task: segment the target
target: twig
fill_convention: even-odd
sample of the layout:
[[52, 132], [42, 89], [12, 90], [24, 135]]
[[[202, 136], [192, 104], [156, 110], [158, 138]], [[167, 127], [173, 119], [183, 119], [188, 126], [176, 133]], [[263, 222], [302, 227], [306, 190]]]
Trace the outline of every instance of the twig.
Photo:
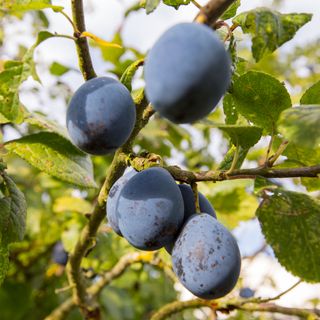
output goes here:
[[[87, 289], [87, 291], [93, 298], [97, 297], [105, 286], [115, 279], [119, 277], [125, 272], [127, 268], [136, 263], [148, 263], [153, 265], [162, 269], [166, 272], [166, 266], [162, 260], [153, 261], [156, 254], [155, 252], [145, 252], [141, 253], [135, 252], [124, 255], [111, 270], [107, 272], [94, 284]], [[64, 320], [68, 314], [76, 305], [73, 299], [69, 298], [62, 304], [52, 311], [51, 314], [46, 317], [45, 320]], [[169, 277], [172, 278], [169, 272]]]
[[235, 0], [210, 0], [205, 6], [204, 5], [197, 16], [196, 15], [195, 21], [209, 25], [214, 25], [214, 24], [218, 19], [228, 8]]
[[211, 301], [199, 299], [193, 299], [195, 300], [183, 301], [178, 301], [168, 304], [163, 307], [151, 317], [151, 320], [162, 320], [167, 318], [172, 315], [187, 309], [192, 309], [202, 307], [208, 307], [216, 311], [221, 311], [225, 313], [230, 312], [234, 310], [239, 310], [263, 312], [278, 313], [288, 315], [297, 316], [302, 318], [313, 317], [313, 319], [317, 319], [320, 314], [320, 310], [316, 309], [292, 308], [288, 308], [273, 304], [247, 305], [242, 305], [241, 303], [224, 301], [219, 300], [215, 301]]
[[82, 0], [71, 0], [72, 11], [74, 30], [75, 30], [74, 35], [77, 40], [75, 40], [78, 57], [80, 69], [82, 73], [85, 80], [89, 80], [97, 76], [93, 68], [88, 43], [86, 38], [80, 38], [81, 33], [85, 31], [85, 21], [84, 17], [83, 4]]

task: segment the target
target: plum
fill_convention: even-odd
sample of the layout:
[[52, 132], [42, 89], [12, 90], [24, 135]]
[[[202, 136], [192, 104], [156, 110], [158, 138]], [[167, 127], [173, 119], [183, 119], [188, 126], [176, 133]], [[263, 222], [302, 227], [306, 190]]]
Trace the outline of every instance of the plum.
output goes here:
[[234, 288], [239, 276], [241, 264], [241, 259], [239, 249], [236, 241], [230, 232], [220, 223], [213, 217], [205, 213], [196, 214], [189, 219], [183, 228], [173, 248], [172, 257], [173, 269], [182, 284], [195, 295], [204, 299], [214, 299], [224, 296]]
[[63, 245], [61, 241], [59, 241], [54, 245], [53, 249], [52, 256], [53, 261], [58, 264], [61, 265], [65, 266], [67, 264], [68, 258], [68, 254], [65, 250]]
[[135, 175], [125, 184], [120, 193], [117, 204], [116, 213], [118, 217], [119, 227], [123, 236], [127, 239], [130, 244], [139, 249], [144, 250], [157, 250], [173, 240], [183, 221], [184, 213], [184, 206], [182, 196], [177, 184], [169, 173], [165, 169], [158, 167], [153, 167], [140, 172]]
[[230, 58], [222, 43], [214, 31], [206, 25], [195, 23], [182, 23], [172, 27], [164, 33], [151, 49], [146, 59], [145, 68], [146, 95], [156, 111], [161, 115], [175, 123], [191, 123], [207, 116], [216, 106], [229, 87], [231, 75], [231, 67]]
[[109, 77], [97, 77], [86, 82], [76, 91], [71, 100], [67, 112], [67, 128], [72, 141], [78, 148], [89, 154], [100, 155], [111, 153], [125, 143], [133, 130], [136, 118], [136, 112], [134, 103], [130, 93], [125, 86], [118, 81]]
[[[184, 184], [180, 184], [179, 187], [183, 198], [184, 204], [184, 219], [183, 224], [187, 222], [187, 221], [191, 216], [195, 214], [196, 210], [194, 196], [192, 189], [190, 185]], [[199, 192], [199, 201], [200, 211], [208, 214], [216, 218], [216, 214], [214, 209], [210, 203], [207, 199], [203, 194]], [[174, 245], [174, 241], [165, 246], [166, 251], [171, 255], [172, 251]]]
[[117, 215], [116, 214], [116, 208], [119, 196], [121, 191], [124, 186], [129, 180], [132, 177], [138, 172], [134, 170], [133, 170], [125, 174], [124, 174], [124, 175], [116, 181], [110, 190], [108, 195], [106, 209], [107, 213], [107, 217], [109, 224], [114, 231], [120, 236], [122, 236], [122, 234], [119, 228], [118, 219]]

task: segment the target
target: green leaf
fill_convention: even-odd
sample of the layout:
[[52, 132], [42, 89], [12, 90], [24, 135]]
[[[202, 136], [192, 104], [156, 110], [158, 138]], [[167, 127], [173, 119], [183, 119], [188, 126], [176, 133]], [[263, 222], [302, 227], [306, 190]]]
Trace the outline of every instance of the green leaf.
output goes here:
[[237, 122], [238, 118], [238, 113], [235, 104], [233, 100], [233, 96], [229, 93], [228, 93], [224, 96], [223, 101], [223, 110], [226, 117], [225, 119], [225, 123], [228, 124], [234, 124]]
[[22, 241], [25, 232], [27, 204], [23, 193], [18, 189], [16, 185], [10, 177], [5, 173], [3, 173], [4, 182], [6, 191], [4, 198], [0, 199], [1, 215], [0, 219], [1, 221], [0, 231], [2, 244], [7, 244], [18, 241]]
[[223, 14], [220, 18], [222, 20], [226, 20], [231, 18], [235, 16], [237, 11], [237, 10], [241, 4], [241, 1], [239, 0], [235, 0], [230, 6]]
[[50, 67], [50, 69], [49, 69], [51, 74], [57, 76], [61, 76], [68, 72], [70, 69], [70, 68], [63, 65], [57, 62], [53, 62]]
[[145, 0], [143, 1], [142, 2], [144, 7], [145, 7], [147, 15], [148, 14], [149, 14], [153, 12], [158, 6], [160, 4], [160, 0]]
[[40, 10], [48, 8], [50, 8], [56, 11], [60, 11], [64, 9], [63, 8], [62, 6], [51, 5], [51, 0], [4, 0], [4, 4], [3, 5], [4, 9], [12, 11], [21, 11], [36, 10]]
[[278, 129], [281, 134], [287, 139], [304, 148], [319, 149], [320, 143], [320, 106], [302, 106], [293, 108], [283, 111], [279, 119], [278, 124]]
[[237, 111], [256, 125], [265, 129], [269, 133], [273, 133], [276, 128], [276, 123], [281, 112], [286, 109], [291, 107], [291, 103], [290, 96], [283, 84], [273, 77], [267, 74], [261, 72], [249, 71], [236, 80], [232, 89], [232, 95]]
[[228, 134], [232, 142], [235, 146], [240, 146], [247, 149], [253, 146], [260, 140], [262, 133], [262, 129], [258, 127], [254, 126], [248, 126], [228, 125], [219, 125], [218, 128]]
[[250, 33], [252, 36], [252, 54], [256, 61], [258, 61], [266, 54], [271, 53], [287, 41], [291, 40], [297, 31], [304, 25], [311, 20], [312, 16], [311, 14], [302, 13], [298, 14], [294, 13], [290, 14], [282, 14], [276, 11], [271, 10], [267, 8], [258, 8], [250, 11], [241, 13], [233, 19], [233, 22], [240, 25], [244, 33]]
[[0, 244], [0, 285], [2, 284], [9, 269], [9, 252], [8, 247], [9, 246]]
[[275, 254], [279, 261], [288, 271], [306, 281], [313, 282], [320, 282], [320, 276], [320, 208], [319, 204], [308, 195], [284, 190], [280, 189], [276, 189], [264, 195], [264, 199], [260, 205], [256, 213], [267, 241], [273, 249]]
[[248, 192], [247, 188], [251, 188], [253, 183], [252, 181], [246, 180], [237, 181], [223, 181], [216, 185], [204, 186], [209, 189], [203, 191], [213, 205], [217, 213], [219, 221], [231, 228], [236, 227], [240, 221], [252, 219], [258, 206], [257, 198]]
[[62, 126], [59, 124], [53, 121], [48, 119], [44, 116], [39, 113], [31, 113], [33, 114], [28, 114], [24, 120], [27, 123], [34, 126], [46, 131], [56, 133], [68, 139], [68, 134], [66, 128], [67, 127]]
[[120, 82], [124, 84], [131, 93], [132, 87], [132, 81], [135, 74], [139, 67], [143, 65], [144, 63], [144, 59], [140, 59], [136, 61], [129, 66], [122, 75], [120, 79]]
[[187, 5], [192, 1], [190, 0], [163, 0], [163, 3], [166, 5], [174, 7], [176, 9], [180, 8], [178, 7], [182, 5]]
[[58, 134], [51, 132], [41, 132], [36, 134], [30, 135], [17, 140], [9, 141], [5, 146], [9, 151], [14, 153], [28, 162], [35, 167], [42, 171], [59, 179], [84, 188], [95, 188], [96, 184], [93, 177], [93, 172], [92, 163], [90, 157], [75, 147], [70, 141]]
[[319, 81], [313, 85], [308, 89], [306, 91], [303, 95], [300, 101], [301, 104], [304, 105], [316, 104], [320, 104], [320, 81]]
[[18, 91], [21, 84], [23, 82], [31, 75], [35, 80], [39, 80], [35, 70], [35, 66], [33, 60], [33, 56], [34, 50], [40, 43], [54, 35], [48, 32], [40, 32], [36, 42], [26, 53], [21, 61], [6, 61], [4, 65], [4, 70], [0, 74], [0, 106], [1, 122], [4, 123], [9, 122], [18, 123], [22, 122], [26, 112], [24, 107], [20, 104]]
[[[225, 155], [224, 158], [220, 164], [218, 169], [221, 170], [227, 170], [231, 168], [233, 161], [234, 156], [236, 151], [236, 146], [232, 145], [231, 147]], [[240, 145], [238, 152], [238, 159], [234, 169], [240, 169], [248, 153], [249, 149], [242, 148]]]
[[123, 48], [119, 48], [107, 47], [100, 44], [97, 45], [100, 49], [103, 59], [110, 62], [115, 66], [119, 64], [121, 56], [125, 53], [126, 49], [123, 46], [122, 38], [121, 37], [120, 33], [116, 33], [111, 41], [111, 42], [119, 45]]
[[25, 198], [22, 192], [17, 187], [11, 178], [4, 172], [2, 173], [3, 181], [3, 185], [2, 189], [4, 194], [4, 197], [0, 199], [0, 284], [2, 283], [9, 268], [9, 256], [8, 245], [13, 242], [21, 241], [24, 237], [26, 225], [26, 216], [27, 206]]

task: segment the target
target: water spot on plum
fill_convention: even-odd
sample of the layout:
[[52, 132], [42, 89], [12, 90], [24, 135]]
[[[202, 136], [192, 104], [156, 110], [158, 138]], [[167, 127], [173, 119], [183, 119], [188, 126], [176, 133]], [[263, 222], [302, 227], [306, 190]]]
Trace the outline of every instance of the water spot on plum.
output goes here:
[[222, 248], [219, 246], [217, 246], [217, 249], [220, 250]]
[[220, 238], [218, 237], [217, 236], [216, 240], [220, 245], [222, 242]]
[[210, 248], [209, 253], [210, 255], [214, 253], [215, 250], [212, 248]]
[[202, 284], [200, 284], [201, 289], [204, 285]]

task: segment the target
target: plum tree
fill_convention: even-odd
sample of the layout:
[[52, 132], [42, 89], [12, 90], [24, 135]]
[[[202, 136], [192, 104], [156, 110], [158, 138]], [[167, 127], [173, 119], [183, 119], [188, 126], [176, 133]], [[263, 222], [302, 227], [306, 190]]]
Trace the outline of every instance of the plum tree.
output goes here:
[[165, 169], [158, 167], [154, 167], [140, 172], [131, 178], [121, 190], [118, 200], [116, 213], [118, 217], [119, 227], [124, 237], [135, 247], [144, 250], [157, 250], [173, 240], [183, 221], [184, 211], [184, 206], [181, 193], [176, 183], [169, 173]]
[[135, 106], [130, 93], [125, 86], [118, 81], [108, 77], [99, 77], [90, 80], [85, 83], [76, 91], [71, 100], [67, 112], [67, 128], [72, 141], [77, 147], [86, 152], [91, 154], [100, 155], [112, 153], [126, 141], [131, 133], [134, 126], [136, 115]]
[[108, 195], [106, 208], [107, 212], [107, 218], [110, 225], [113, 230], [120, 236], [122, 236], [122, 234], [119, 228], [118, 218], [116, 212], [116, 207], [120, 193], [122, 189], [129, 180], [132, 177], [138, 172], [134, 170], [131, 171], [125, 174], [120, 178], [115, 183], [110, 190]]
[[165, 32], [155, 44], [148, 55], [145, 65], [145, 70], [146, 92], [148, 98], [158, 112], [164, 117], [176, 123], [191, 123], [206, 116], [214, 109], [221, 98], [226, 91], [230, 83], [230, 59], [225, 49], [223, 44], [213, 30], [207, 26], [194, 23], [183, 23], [174, 26]]
[[[183, 226], [187, 221], [196, 211], [195, 201], [194, 196], [192, 189], [190, 185], [184, 184], [180, 184], [179, 187], [183, 198], [184, 204], [184, 215]], [[216, 218], [216, 214], [214, 209], [210, 203], [207, 199], [203, 194], [199, 192], [198, 194], [199, 196], [199, 201], [200, 211], [208, 214]], [[165, 248], [170, 255], [171, 253], [174, 245], [174, 241], [165, 246]]]
[[52, 253], [52, 258], [55, 263], [65, 266], [67, 264], [68, 260], [68, 254], [65, 250], [63, 245], [61, 241], [59, 241], [54, 245]]
[[240, 273], [241, 259], [239, 249], [236, 241], [229, 231], [213, 217], [205, 213], [196, 214], [189, 219], [183, 228], [173, 248], [172, 255], [173, 270], [177, 275], [182, 284], [195, 295], [204, 299], [212, 299], [221, 297], [227, 294], [234, 288]]

